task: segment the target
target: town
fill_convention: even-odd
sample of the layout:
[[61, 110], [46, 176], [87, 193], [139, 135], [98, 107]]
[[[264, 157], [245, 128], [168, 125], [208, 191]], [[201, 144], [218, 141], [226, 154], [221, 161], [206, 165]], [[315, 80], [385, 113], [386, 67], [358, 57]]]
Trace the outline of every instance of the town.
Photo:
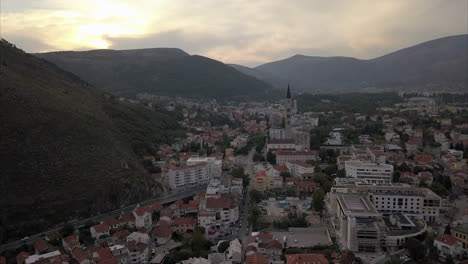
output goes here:
[[[398, 103], [384, 105], [366, 112], [340, 110], [320, 111], [300, 111], [299, 96], [288, 86], [284, 98], [277, 102], [255, 102], [235, 104], [221, 104], [213, 100], [207, 103], [185, 98], [140, 94], [131, 103], [147, 105], [158, 104], [180, 116], [180, 123], [187, 131], [186, 137], [177, 138], [175, 143], [162, 145], [154, 156], [141, 156], [141, 161], [163, 193], [184, 193], [197, 188], [203, 191], [169, 203], [155, 202], [137, 205], [131, 211], [97, 221], [90, 220], [79, 226], [67, 222], [59, 231], [43, 233], [38, 239], [25, 239], [20, 247], [6, 252], [0, 263], [6, 263], [6, 257], [16, 259], [17, 264], [48, 263], [119, 263], [246, 264], [415, 263], [424, 260], [430, 263], [467, 263], [468, 254], [468, 104], [449, 99], [467, 95], [427, 93], [400, 93]], [[322, 99], [324, 105], [333, 104], [327, 99]]]

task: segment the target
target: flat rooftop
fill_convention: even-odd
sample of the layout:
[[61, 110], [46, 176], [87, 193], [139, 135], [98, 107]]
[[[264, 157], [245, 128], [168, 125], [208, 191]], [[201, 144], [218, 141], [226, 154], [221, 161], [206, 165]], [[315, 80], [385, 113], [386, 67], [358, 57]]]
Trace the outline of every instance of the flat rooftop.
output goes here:
[[364, 194], [352, 194], [338, 193], [337, 196], [338, 202], [345, 213], [345, 214], [349, 215], [360, 214], [358, 215], [378, 216], [380, 215], [373, 205]]
[[299, 248], [308, 248], [316, 246], [327, 246], [332, 244], [332, 241], [326, 227], [313, 227], [311, 228], [290, 228], [286, 231], [271, 232], [273, 238], [277, 240], [282, 243], [285, 242], [288, 248], [296, 247]]

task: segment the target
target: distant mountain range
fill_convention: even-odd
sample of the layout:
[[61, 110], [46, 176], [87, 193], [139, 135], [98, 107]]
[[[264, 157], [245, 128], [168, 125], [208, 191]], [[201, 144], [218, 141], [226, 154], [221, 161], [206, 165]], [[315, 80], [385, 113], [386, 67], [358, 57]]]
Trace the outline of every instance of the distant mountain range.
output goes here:
[[184, 135], [177, 122], [166, 110], [155, 108], [149, 109], [139, 105], [123, 102], [99, 89], [91, 86], [74, 75], [59, 68], [53, 64], [23, 52], [2, 39], [0, 43], [0, 168], [0, 245], [7, 235], [12, 238], [26, 235], [77, 216], [84, 216], [117, 208], [122, 205], [137, 202], [153, 196], [159, 192], [159, 188], [144, 169], [141, 161], [143, 155], [155, 153], [162, 142], [169, 143], [177, 136]]
[[270, 84], [242, 73], [216, 60], [196, 55], [190, 55], [180, 49], [166, 48], [155, 48], [153, 49], [125, 50], [99, 50], [76, 52], [56, 52], [33, 54], [38, 57], [43, 58], [76, 75], [95, 86], [106, 90], [114, 95], [133, 98], [139, 93], [150, 93], [167, 95], [222, 99], [263, 99], [271, 97], [274, 92]]
[[466, 87], [468, 70], [468, 35], [459, 35], [429, 41], [376, 58], [368, 60], [364, 60], [348, 57], [325, 57], [296, 55], [286, 59], [268, 63], [252, 68], [236, 65], [231, 66], [244, 73], [265, 81], [276, 87], [282, 88], [289, 83], [297, 90], [308, 92], [338, 92], [361, 91], [373, 87], [387, 89], [405, 89], [414, 87], [437, 86], [443, 87], [452, 86]]

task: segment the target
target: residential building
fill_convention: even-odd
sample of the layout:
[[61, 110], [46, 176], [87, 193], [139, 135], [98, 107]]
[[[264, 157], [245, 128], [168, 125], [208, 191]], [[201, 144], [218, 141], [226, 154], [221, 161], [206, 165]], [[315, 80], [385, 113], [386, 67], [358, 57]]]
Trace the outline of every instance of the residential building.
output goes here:
[[[306, 176], [314, 173], [314, 166], [303, 161], [291, 161], [289, 162], [284, 163], [287, 167], [292, 176], [296, 177], [305, 178], [309, 178]], [[305, 177], [303, 176], [306, 175]]]
[[109, 236], [110, 227], [108, 225], [104, 224], [97, 224], [99, 225], [92, 226], [90, 229], [90, 231], [92, 238], [98, 239], [104, 236]]
[[152, 215], [153, 211], [151, 207], [149, 206], [137, 206], [133, 211], [132, 213], [135, 218], [135, 224], [136, 228], [145, 228], [146, 230], [150, 230], [152, 225]]
[[434, 246], [438, 249], [439, 255], [440, 258], [444, 261], [449, 257], [453, 258], [457, 258], [462, 256], [464, 253], [462, 242], [456, 238], [450, 235], [444, 234], [442, 234], [435, 238], [434, 239]]
[[176, 218], [171, 224], [171, 231], [174, 232], [185, 233], [188, 231], [192, 231], [196, 228], [197, 224], [197, 219], [185, 217], [179, 217], [181, 218]]
[[[204, 211], [214, 213], [216, 214], [214, 223], [211, 224], [214, 226], [225, 227], [229, 227], [233, 223], [237, 223], [239, 216], [239, 208], [236, 202], [232, 199], [228, 197], [222, 196], [218, 198], [206, 198], [200, 201], [200, 211]], [[212, 218], [203, 217], [205, 222]], [[203, 223], [204, 226], [207, 223]]]
[[201, 185], [208, 184], [210, 177], [210, 169], [208, 163], [202, 162], [194, 165], [190, 165], [181, 167], [174, 167], [169, 169], [166, 174], [167, 179], [168, 187], [173, 190], [178, 189], [183, 189], [195, 187]]
[[302, 151], [277, 151], [276, 154], [276, 161], [277, 165], [283, 165], [287, 163], [287, 162], [298, 161], [313, 161], [317, 160], [317, 153], [314, 151], [309, 150], [306, 150]]
[[[461, 241], [463, 249], [468, 252], [468, 221], [465, 220], [465, 223], [462, 223], [455, 226], [451, 229], [452, 236]], [[465, 214], [464, 218], [468, 218], [468, 214]]]
[[193, 165], [202, 164], [203, 166], [204, 163], [208, 164], [208, 180], [214, 177], [220, 177], [222, 173], [222, 164], [223, 166], [222, 156], [220, 157], [212, 156], [214, 157], [190, 157], [187, 161], [187, 165], [189, 166]]
[[264, 191], [274, 189], [282, 188], [282, 177], [280, 176], [274, 176], [270, 175], [265, 171], [260, 171], [255, 174], [253, 184], [253, 188], [258, 191]]

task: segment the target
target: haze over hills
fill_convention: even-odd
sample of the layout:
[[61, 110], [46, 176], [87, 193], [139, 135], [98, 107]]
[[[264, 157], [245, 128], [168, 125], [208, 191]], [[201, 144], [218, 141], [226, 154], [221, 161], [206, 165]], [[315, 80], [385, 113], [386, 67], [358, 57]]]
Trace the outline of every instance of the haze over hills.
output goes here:
[[163, 48], [131, 50], [98, 50], [78, 52], [57, 52], [34, 54], [51, 62], [75, 74], [84, 80], [115, 95], [133, 98], [139, 93], [148, 93], [178, 96], [200, 97], [222, 99], [252, 99], [269, 97], [272, 91], [271, 86], [265, 82], [242, 73], [216, 60], [196, 55], [190, 55], [179, 49]]
[[155, 108], [148, 109], [141, 106], [122, 102], [102, 91], [87, 84], [75, 76], [50, 63], [25, 53], [2, 40], [0, 44], [1, 63], [0, 80], [0, 147], [2, 172], [0, 178], [0, 243], [5, 232], [12, 237], [39, 231], [48, 225], [62, 221], [74, 216], [93, 214], [150, 197], [159, 192], [159, 188], [144, 169], [141, 162], [141, 155], [155, 153], [158, 144], [171, 142], [180, 130], [176, 120], [163, 110]]
[[429, 41], [376, 58], [368, 60], [364, 60], [348, 57], [325, 57], [296, 55], [289, 58], [264, 64], [253, 68], [234, 66], [238, 70], [266, 81], [276, 87], [284, 87], [285, 82], [289, 82], [297, 90], [309, 92], [330, 92], [361, 91], [365, 88], [371, 87], [384, 88], [398, 88], [402, 89], [428, 85], [451, 86], [457, 86], [466, 83], [467, 73], [468, 35], [457, 35]]

